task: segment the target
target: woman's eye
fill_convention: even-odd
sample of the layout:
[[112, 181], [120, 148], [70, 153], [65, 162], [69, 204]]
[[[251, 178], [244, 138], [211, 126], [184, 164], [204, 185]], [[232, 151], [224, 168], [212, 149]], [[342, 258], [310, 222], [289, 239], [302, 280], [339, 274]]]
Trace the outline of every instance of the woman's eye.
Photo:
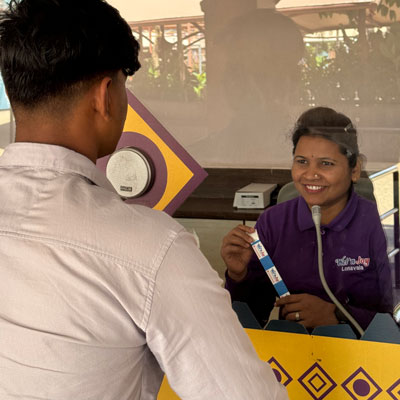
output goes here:
[[333, 166], [334, 164], [333, 162], [327, 161], [322, 161], [322, 165], [325, 166]]
[[302, 159], [297, 159], [294, 161], [298, 164], [305, 164], [308, 162], [306, 160]]

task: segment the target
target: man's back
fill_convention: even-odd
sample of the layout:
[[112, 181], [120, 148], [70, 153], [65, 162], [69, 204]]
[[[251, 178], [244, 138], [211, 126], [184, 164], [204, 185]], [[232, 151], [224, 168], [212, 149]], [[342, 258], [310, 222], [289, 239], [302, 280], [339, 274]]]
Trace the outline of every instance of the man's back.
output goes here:
[[[2, 236], [0, 243], [0, 290], [3, 298], [0, 308], [0, 392], [2, 400], [17, 398], [58, 400], [101, 399], [107, 400], [138, 399], [155, 399], [162, 377], [161, 366], [178, 392], [191, 399], [210, 399], [210, 387], [214, 399], [243, 399], [243, 393], [251, 395], [252, 388], [229, 392], [233, 377], [240, 379], [247, 374], [275, 393], [277, 387], [271, 369], [262, 367], [252, 357], [254, 352], [229, 307], [229, 296], [219, 285], [218, 279], [196, 247], [191, 236], [165, 214], [148, 209], [124, 204], [112, 190], [109, 183], [89, 160], [79, 154], [58, 146], [18, 143], [8, 147], [0, 160], [0, 232]], [[242, 356], [250, 359], [238, 359], [234, 349], [239, 349]]]
[[[2, 352], [7, 351], [0, 360], [0, 388], [11, 398], [27, 394], [27, 398], [72, 399], [88, 398], [105, 399], [139, 398], [139, 393], [129, 389], [142, 387], [134, 380], [146, 380], [146, 362], [154, 363], [147, 348], [145, 333], [150, 312], [151, 296], [157, 270], [166, 250], [176, 237], [180, 228], [160, 213], [155, 218], [151, 210], [127, 206], [114, 194], [90, 182], [84, 171], [97, 172], [94, 165], [84, 157], [61, 147], [26, 144], [15, 144], [5, 152], [0, 169], [0, 196], [1, 200], [0, 227], [2, 238], [0, 242], [0, 290], [3, 299], [0, 314]], [[151, 233], [155, 227], [157, 232], [157, 241]], [[99, 184], [100, 173], [94, 179]], [[14, 150], [17, 156], [9, 155]]]

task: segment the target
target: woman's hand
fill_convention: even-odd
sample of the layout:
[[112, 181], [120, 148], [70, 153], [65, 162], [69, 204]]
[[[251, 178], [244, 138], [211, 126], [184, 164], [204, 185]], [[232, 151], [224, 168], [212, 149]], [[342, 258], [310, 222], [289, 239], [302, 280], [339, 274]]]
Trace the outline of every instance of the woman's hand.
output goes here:
[[238, 281], [243, 280], [247, 273], [247, 265], [249, 262], [253, 252], [251, 246], [253, 240], [249, 235], [249, 233], [253, 233], [255, 229], [251, 227], [243, 225], [239, 225], [233, 229], [224, 237], [221, 248], [221, 255], [225, 263], [228, 270], [228, 274], [233, 280]]
[[281, 314], [284, 319], [298, 322], [302, 324], [307, 328], [314, 328], [318, 326], [339, 324], [335, 314], [335, 306], [333, 303], [327, 302], [316, 296], [308, 294], [296, 294], [283, 297], [276, 301], [275, 305], [281, 307]]

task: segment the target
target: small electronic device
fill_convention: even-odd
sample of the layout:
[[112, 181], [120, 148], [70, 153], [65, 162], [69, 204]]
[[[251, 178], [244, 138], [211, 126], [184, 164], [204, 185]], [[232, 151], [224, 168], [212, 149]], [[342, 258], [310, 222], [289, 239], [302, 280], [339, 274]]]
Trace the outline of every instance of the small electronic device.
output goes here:
[[236, 191], [234, 199], [233, 207], [241, 209], [262, 209], [266, 207], [270, 204], [270, 198], [273, 191], [277, 186], [276, 184], [258, 183], [252, 183]]
[[106, 175], [107, 177], [121, 197], [127, 199], [136, 198], [144, 194], [150, 189], [153, 179], [153, 166], [151, 160], [141, 150], [131, 147], [125, 147], [113, 153], [108, 162], [106, 169]]

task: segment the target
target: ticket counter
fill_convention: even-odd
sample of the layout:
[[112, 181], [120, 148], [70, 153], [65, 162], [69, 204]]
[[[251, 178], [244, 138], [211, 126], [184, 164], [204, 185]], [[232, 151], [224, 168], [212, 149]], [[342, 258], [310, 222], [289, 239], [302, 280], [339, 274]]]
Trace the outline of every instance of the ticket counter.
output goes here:
[[[290, 400], [370, 400], [375, 399], [400, 400], [400, 345], [396, 344], [318, 336], [303, 334], [247, 329], [246, 330], [260, 358], [271, 365], [277, 378], [287, 388]], [[169, 386], [168, 382], [164, 380], [157, 400], [174, 400], [179, 399]]]

